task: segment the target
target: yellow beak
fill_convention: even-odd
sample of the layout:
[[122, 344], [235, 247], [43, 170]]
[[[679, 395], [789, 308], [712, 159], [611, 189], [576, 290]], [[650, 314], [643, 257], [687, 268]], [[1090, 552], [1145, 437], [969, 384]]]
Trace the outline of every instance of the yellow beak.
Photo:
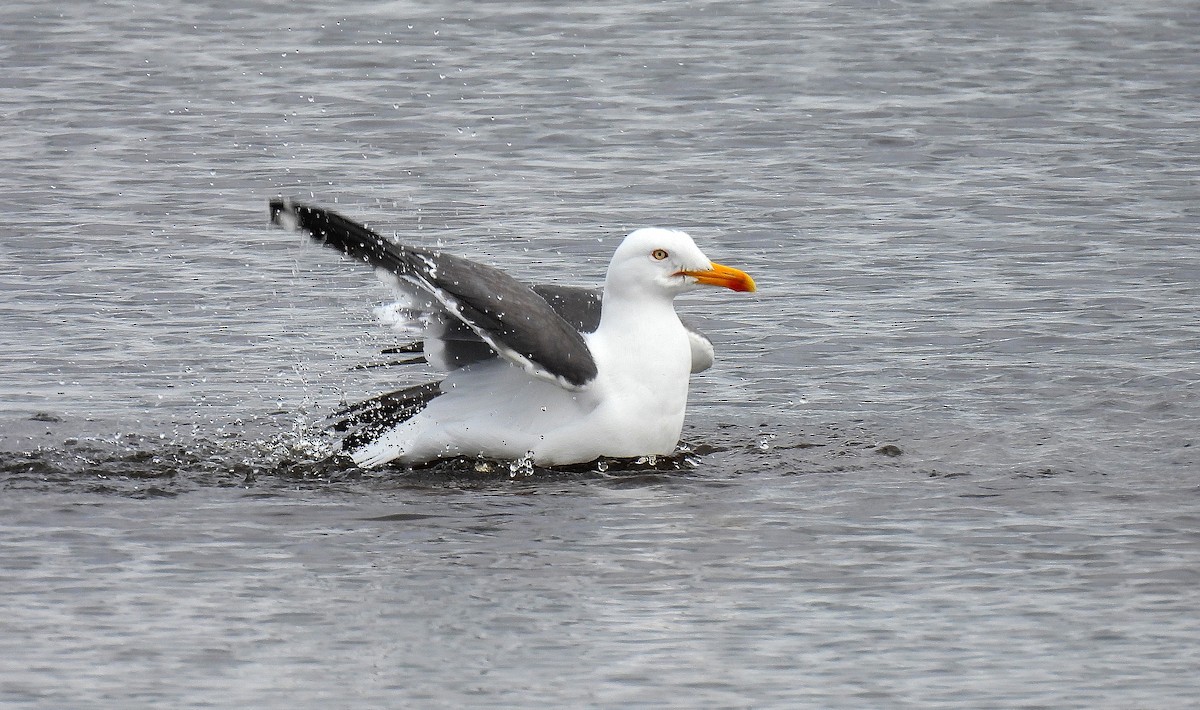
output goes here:
[[688, 270], [677, 272], [677, 275], [684, 275], [694, 277], [699, 284], [718, 286], [741, 292], [756, 292], [756, 285], [753, 279], [746, 273], [738, 269], [718, 264], [714, 262], [709, 270], [692, 271]]

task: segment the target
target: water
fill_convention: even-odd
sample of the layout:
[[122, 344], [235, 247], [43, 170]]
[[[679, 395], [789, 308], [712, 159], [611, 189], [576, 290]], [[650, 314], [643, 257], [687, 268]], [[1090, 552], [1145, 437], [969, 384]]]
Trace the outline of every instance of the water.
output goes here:
[[[566, 9], [535, 4], [246, 4], [16, 3], [1, 9], [0, 256], [0, 486], [0, 704], [10, 707], [690, 706], [695, 707], [1190, 707], [1200, 690], [1200, 516], [1195, 424], [1200, 417], [1197, 224], [1200, 175], [1200, 14], [1191, 3], [633, 3]], [[695, 379], [685, 438], [697, 451], [669, 466], [558, 472], [444, 467], [415, 473], [361, 472], [323, 459], [332, 444], [319, 425], [336, 406], [421, 375], [353, 369], [395, 342], [372, 323], [369, 306], [384, 295], [365, 272], [266, 224], [266, 200], [281, 193], [334, 207], [416, 244], [442, 246], [534, 279], [596, 284], [618, 239], [639, 225], [684, 227], [714, 259], [749, 270], [762, 289], [752, 296], [706, 292], [679, 304], [717, 343], [718, 367]]]

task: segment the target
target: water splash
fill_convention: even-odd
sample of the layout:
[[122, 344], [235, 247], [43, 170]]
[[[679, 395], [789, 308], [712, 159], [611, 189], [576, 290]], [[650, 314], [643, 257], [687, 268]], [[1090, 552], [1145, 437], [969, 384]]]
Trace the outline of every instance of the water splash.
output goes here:
[[535, 470], [533, 462], [534, 453], [528, 450], [525, 455], [509, 463], [510, 478], [525, 477], [529, 477], [533, 475]]
[[640, 466], [644, 465], [653, 468], [657, 466], [658, 462], [658, 456], [654, 454], [649, 454], [651, 455], [637, 457], [634, 461], [634, 465]]

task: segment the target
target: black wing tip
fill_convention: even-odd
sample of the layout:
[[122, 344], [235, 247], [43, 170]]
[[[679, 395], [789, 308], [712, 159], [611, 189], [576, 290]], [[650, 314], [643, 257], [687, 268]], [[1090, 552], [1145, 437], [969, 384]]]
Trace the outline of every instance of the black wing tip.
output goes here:
[[268, 200], [270, 223], [286, 228], [313, 232], [315, 238], [319, 229], [323, 234], [328, 223], [334, 219], [341, 219], [349, 222], [335, 213], [321, 208], [294, 201], [290, 198], [281, 197]]
[[400, 274], [408, 270], [403, 247], [393, 244], [366, 226], [331, 210], [300, 203], [282, 197], [269, 200], [269, 206], [271, 222], [284, 228], [307, 232], [314, 241], [375, 266], [384, 268]]
[[418, 364], [427, 364], [427, 359], [423, 356], [381, 362], [361, 363], [350, 368], [351, 371], [356, 371], [374, 369], [383, 369]]
[[344, 408], [332, 414], [330, 418], [341, 418], [330, 427], [339, 432], [347, 432], [341, 443], [342, 450], [349, 452], [374, 442], [388, 431], [416, 415], [441, 393], [441, 382], [430, 382], [383, 394]]
[[593, 361], [588, 367], [583, 367], [562, 376], [562, 377], [576, 389], [583, 389], [593, 382], [598, 375], [598, 371]]
[[387, 355], [390, 354], [398, 354], [419, 353], [423, 352], [424, 348], [423, 341], [415, 341], [403, 345], [381, 349], [381, 354]]
[[285, 226], [282, 219], [285, 214], [294, 216], [298, 206], [289, 199], [280, 197], [269, 200], [269, 219], [270, 223], [281, 226]]

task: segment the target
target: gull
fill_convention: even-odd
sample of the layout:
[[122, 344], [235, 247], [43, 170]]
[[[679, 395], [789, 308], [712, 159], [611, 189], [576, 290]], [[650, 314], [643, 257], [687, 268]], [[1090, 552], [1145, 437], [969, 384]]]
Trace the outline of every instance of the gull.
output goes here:
[[271, 222], [308, 233], [314, 240], [372, 266], [398, 300], [387, 310], [394, 322], [422, 328], [424, 343], [400, 349], [448, 373], [442, 380], [384, 394], [342, 410], [343, 448], [357, 465], [368, 468], [394, 462], [410, 465], [457, 457], [526, 460], [543, 467], [585, 463], [601, 458], [626, 458], [671, 454], [678, 444], [684, 420], [690, 374], [711, 367], [715, 353], [710, 340], [681, 321], [673, 306], [675, 296], [708, 285], [744, 292], [756, 291], [754, 280], [743, 271], [710, 261], [685, 231], [645, 227], [628, 234], [613, 254], [601, 291], [558, 285], [526, 285], [498, 269], [437, 250], [394, 243], [368, 228], [329, 210], [277, 198], [270, 201]]

